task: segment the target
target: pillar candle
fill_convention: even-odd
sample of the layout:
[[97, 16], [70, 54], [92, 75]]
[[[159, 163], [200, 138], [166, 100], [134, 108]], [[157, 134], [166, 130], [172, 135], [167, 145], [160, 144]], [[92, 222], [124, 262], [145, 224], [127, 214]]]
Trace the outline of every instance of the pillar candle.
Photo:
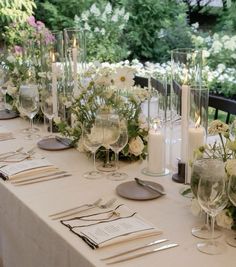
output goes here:
[[201, 126], [198, 127], [190, 127], [188, 130], [188, 158], [187, 167], [188, 165], [187, 171], [187, 175], [185, 181], [186, 184], [189, 184], [191, 180], [191, 168], [189, 164], [189, 162], [193, 160], [193, 155], [195, 150], [199, 147], [205, 144], [205, 129]]
[[148, 140], [148, 170], [152, 173], [161, 173], [165, 171], [165, 140], [163, 135], [160, 131], [152, 129], [149, 131]]

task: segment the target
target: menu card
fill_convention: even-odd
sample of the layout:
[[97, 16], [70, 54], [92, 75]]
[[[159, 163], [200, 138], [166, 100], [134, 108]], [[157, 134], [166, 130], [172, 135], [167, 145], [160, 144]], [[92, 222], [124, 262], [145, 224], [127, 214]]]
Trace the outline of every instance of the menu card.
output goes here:
[[1, 168], [0, 171], [0, 176], [4, 179], [15, 179], [29, 176], [33, 174], [37, 174], [43, 172], [52, 170], [57, 169], [53, 164], [44, 159], [37, 159], [35, 160], [27, 160], [22, 162], [11, 164]]
[[[162, 232], [153, 225], [146, 221], [144, 219], [137, 215], [137, 213], [132, 211], [123, 205], [120, 205], [113, 210], [109, 210], [106, 212], [99, 213], [95, 213], [84, 216], [76, 217], [74, 219], [64, 220], [60, 221], [66, 226], [74, 233], [83, 239], [88, 245], [94, 249], [106, 246], [117, 243], [135, 239], [142, 236], [148, 236], [154, 234], [159, 234]], [[95, 219], [98, 215], [99, 214], [100, 218]], [[111, 216], [113, 212], [114, 216]]]

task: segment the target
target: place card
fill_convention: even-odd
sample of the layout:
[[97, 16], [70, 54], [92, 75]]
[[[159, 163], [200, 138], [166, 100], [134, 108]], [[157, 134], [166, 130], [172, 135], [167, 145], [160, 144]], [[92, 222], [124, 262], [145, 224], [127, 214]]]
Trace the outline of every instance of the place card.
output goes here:
[[16, 163], [5, 166], [0, 169], [0, 176], [5, 180], [17, 179], [22, 177], [26, 177], [33, 174], [37, 174], [43, 172], [50, 171], [56, 169], [57, 169], [53, 164], [44, 159], [37, 159], [35, 160], [27, 160], [23, 162]]
[[92, 214], [88, 214], [84, 216], [76, 217], [74, 219], [62, 220], [61, 223], [66, 226], [74, 233], [84, 240], [88, 245], [94, 249], [138, 238], [152, 235], [157, 234], [161, 234], [161, 230], [156, 228], [156, 227], [139, 216], [138, 217], [137, 213], [132, 211], [123, 205], [119, 205], [113, 210], [109, 210], [105, 212], [95, 212]]

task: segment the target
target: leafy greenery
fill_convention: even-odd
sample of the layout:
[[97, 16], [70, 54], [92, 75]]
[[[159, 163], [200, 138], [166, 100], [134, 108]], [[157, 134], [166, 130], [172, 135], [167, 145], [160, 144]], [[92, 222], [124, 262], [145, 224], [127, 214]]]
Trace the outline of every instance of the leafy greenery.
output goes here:
[[78, 16], [75, 17], [75, 23], [78, 28], [83, 28], [86, 32], [87, 54], [89, 61], [97, 60], [102, 61], [117, 62], [127, 57], [128, 53], [127, 47], [123, 39], [123, 30], [125, 27], [129, 18], [129, 14], [125, 12], [125, 8], [113, 8], [109, 2], [106, 4], [102, 4], [98, 5], [94, 4], [87, 10], [82, 13], [80, 17]]
[[[0, 3], [0, 33], [4, 32], [4, 27], [8, 25], [13, 22], [14, 23], [22, 23], [26, 21], [29, 16], [33, 14], [33, 9], [37, 7], [36, 6], [34, 0], [10, 0], [12, 1], [6, 0], [1, 0]], [[4, 37], [0, 34], [0, 43], [3, 38]]]
[[143, 61], [153, 61], [158, 62], [166, 60], [169, 51], [174, 48], [178, 47], [185, 47], [191, 45], [191, 42], [189, 32], [189, 28], [187, 24], [186, 13], [186, 5], [178, 3], [174, 0], [162, 0], [158, 1], [154, 0], [123, 0], [122, 3], [130, 14], [130, 18], [126, 29], [125, 30], [125, 35], [127, 43], [131, 52], [130, 58], [137, 58]]

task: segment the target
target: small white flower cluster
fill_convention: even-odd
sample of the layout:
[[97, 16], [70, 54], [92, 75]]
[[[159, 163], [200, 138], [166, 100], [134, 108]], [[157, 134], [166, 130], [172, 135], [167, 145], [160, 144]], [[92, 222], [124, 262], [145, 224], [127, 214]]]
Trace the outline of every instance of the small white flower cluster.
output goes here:
[[98, 33], [102, 35], [109, 33], [109, 29], [112, 25], [110, 24], [117, 25], [119, 30], [123, 30], [126, 24], [129, 19], [129, 13], [126, 13], [124, 7], [120, 8], [117, 8], [113, 9], [109, 1], [106, 5], [99, 8], [96, 3], [93, 4], [90, 8], [90, 9], [83, 12], [80, 17], [76, 15], [75, 18], [75, 23], [78, 25], [83, 26], [84, 29], [90, 32], [91, 35], [95, 33], [95, 34]]

